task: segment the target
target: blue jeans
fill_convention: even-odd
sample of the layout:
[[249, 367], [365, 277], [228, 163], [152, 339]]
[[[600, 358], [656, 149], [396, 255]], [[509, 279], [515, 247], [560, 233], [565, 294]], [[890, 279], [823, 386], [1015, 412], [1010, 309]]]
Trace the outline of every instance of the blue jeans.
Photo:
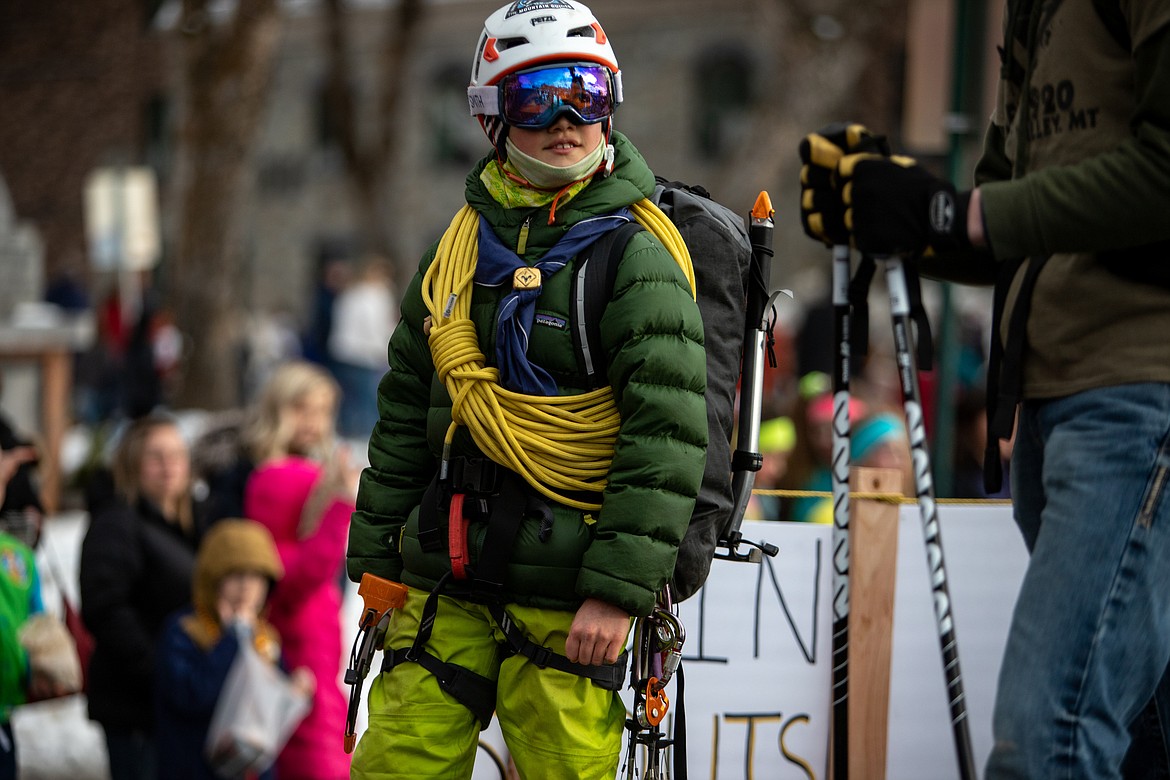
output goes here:
[[[1146, 383], [1091, 390], [1060, 399], [1026, 402], [1021, 409], [1011, 471], [1015, 516], [1031, 556], [1015, 609], [998, 685], [993, 724], [994, 745], [986, 773], [987, 780], [1048, 780], [1118, 778], [1130, 741], [1130, 728], [1152, 698], [1165, 698], [1159, 684], [1170, 662], [1170, 499], [1166, 496], [1170, 473], [1170, 385]], [[1162, 710], [1163, 731], [1170, 711]]]
[[346, 438], [364, 440], [369, 438], [373, 429], [379, 418], [378, 403], [378, 386], [386, 370], [365, 367], [333, 360], [331, 368], [342, 390], [338, 413], [337, 424], [338, 433]]

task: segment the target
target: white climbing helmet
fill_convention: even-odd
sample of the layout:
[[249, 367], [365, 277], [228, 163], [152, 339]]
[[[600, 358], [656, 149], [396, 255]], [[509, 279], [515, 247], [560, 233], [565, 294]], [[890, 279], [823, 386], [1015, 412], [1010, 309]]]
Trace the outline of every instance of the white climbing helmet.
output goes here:
[[558, 107], [552, 113], [570, 110], [580, 121], [595, 122], [607, 118], [622, 100], [621, 74], [616, 57], [605, 33], [589, 8], [573, 0], [517, 0], [499, 9], [487, 18], [476, 49], [468, 92], [470, 113], [480, 119], [494, 144], [499, 141], [499, 128], [505, 109], [500, 86], [506, 77], [546, 65], [573, 63], [601, 66], [609, 77], [605, 83], [596, 85], [595, 99], [607, 100], [603, 118], [601, 108], [595, 108], [593, 116], [579, 102]]

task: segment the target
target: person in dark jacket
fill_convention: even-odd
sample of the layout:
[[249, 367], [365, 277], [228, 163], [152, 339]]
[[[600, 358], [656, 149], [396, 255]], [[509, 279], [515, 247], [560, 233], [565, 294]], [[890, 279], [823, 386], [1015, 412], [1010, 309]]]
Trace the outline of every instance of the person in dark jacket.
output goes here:
[[[590, 10], [578, 2], [512, 3], [488, 17], [473, 62], [469, 101], [495, 149], [467, 177], [466, 204], [436, 247], [427, 252], [401, 306], [402, 317], [389, 342], [389, 371], [380, 385], [379, 410], [350, 532], [347, 569], [355, 581], [368, 572], [409, 586], [404, 608], [395, 611], [384, 645], [391, 660], [370, 686], [368, 728], [358, 745], [351, 769], [353, 778], [469, 777], [479, 730], [495, 712], [520, 775], [547, 778], [612, 778], [618, 765], [625, 711], [616, 689], [624, 682], [623, 652], [633, 616], [648, 615], [671, 576], [702, 476], [707, 440], [703, 328], [681, 239], [649, 200], [656, 180], [640, 154], [611, 124], [621, 96], [621, 74], [608, 39]], [[630, 238], [617, 265], [613, 291], [600, 322], [602, 354], [589, 356], [607, 369], [608, 385], [590, 391], [582, 382], [571, 323], [573, 279], [584, 264], [582, 252], [604, 233], [635, 220], [653, 227]], [[450, 694], [441, 689], [429, 657], [474, 684]], [[551, 666], [499, 651], [505, 633]], [[415, 641], [427, 655], [417, 664], [402, 655]]]
[[[280, 636], [265, 618], [267, 599], [273, 587], [285, 574], [272, 536], [261, 524], [245, 519], [229, 518], [216, 523], [203, 538], [196, 560], [192, 590], [192, 605], [170, 617], [159, 642], [156, 686], [156, 741], [159, 757], [158, 780], [222, 780], [206, 757], [205, 747], [212, 718], [230, 671], [243, 642], [250, 642], [260, 657], [277, 666], [283, 657]], [[293, 682], [308, 697], [314, 688], [314, 677], [305, 670], [294, 670]], [[273, 777], [273, 771], [263, 771], [260, 779]]]
[[117, 447], [112, 467], [116, 498], [92, 517], [80, 551], [80, 588], [82, 617], [95, 642], [88, 672], [88, 705], [90, 718], [101, 725], [106, 737], [112, 780], [154, 780], [155, 754], [153, 743], [153, 693], [156, 645], [166, 618], [189, 601], [196, 546], [198, 509], [191, 496], [189, 449], [174, 419], [154, 414], [131, 423]]

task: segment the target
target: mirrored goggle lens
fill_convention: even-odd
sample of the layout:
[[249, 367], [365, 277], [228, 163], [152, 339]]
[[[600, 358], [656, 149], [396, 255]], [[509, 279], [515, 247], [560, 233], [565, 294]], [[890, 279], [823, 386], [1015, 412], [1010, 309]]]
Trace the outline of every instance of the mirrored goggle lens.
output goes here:
[[601, 121], [612, 114], [613, 105], [610, 76], [607, 68], [591, 65], [574, 65], [528, 71], [507, 76], [501, 84], [501, 112], [506, 122], [514, 126], [533, 128], [541, 128], [551, 124], [559, 114], [566, 111], [574, 115], [579, 121], [589, 124]]

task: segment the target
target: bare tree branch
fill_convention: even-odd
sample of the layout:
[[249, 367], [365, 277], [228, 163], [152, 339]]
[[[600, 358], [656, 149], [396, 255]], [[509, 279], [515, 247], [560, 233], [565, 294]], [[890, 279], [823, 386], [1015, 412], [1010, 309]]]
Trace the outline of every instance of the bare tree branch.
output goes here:
[[329, 119], [343, 154], [359, 224], [362, 245], [395, 261], [397, 257], [385, 217], [389, 207], [395, 156], [402, 143], [403, 125], [399, 114], [411, 57], [417, 49], [418, 30], [424, 13], [422, 0], [401, 0], [394, 12], [387, 12], [385, 39], [380, 49], [379, 67], [376, 73], [378, 94], [372, 132], [364, 134], [354, 93], [353, 57], [347, 25], [346, 7], [343, 0], [325, 0], [324, 42], [328, 66], [326, 104], [330, 113]]
[[264, 106], [282, 23], [274, 0], [242, 0], [226, 27], [218, 27], [210, 17], [206, 0], [184, 0], [179, 24], [185, 104], [179, 134], [178, 216], [168, 299], [188, 347], [177, 388], [176, 405], [215, 409], [238, 404], [237, 324], [243, 310], [237, 270], [241, 267], [240, 205], [247, 192], [250, 156]]

